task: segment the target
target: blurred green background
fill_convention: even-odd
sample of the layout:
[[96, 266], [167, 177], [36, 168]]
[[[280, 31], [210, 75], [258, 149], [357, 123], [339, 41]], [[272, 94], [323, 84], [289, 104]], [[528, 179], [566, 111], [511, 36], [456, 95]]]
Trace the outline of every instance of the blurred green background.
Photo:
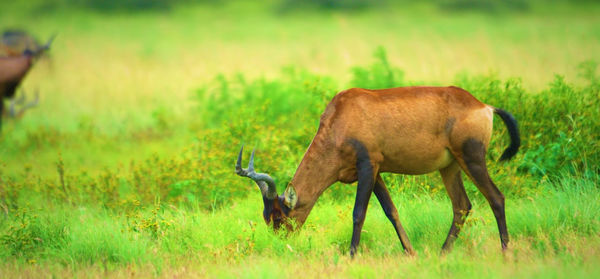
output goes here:
[[[231, 264], [234, 276], [255, 277], [286, 276], [286, 267], [317, 276], [369, 277], [369, 266], [382, 267], [384, 275], [399, 275], [395, 259], [400, 258], [402, 270], [413, 277], [455, 276], [492, 275], [526, 277], [547, 275], [561, 277], [572, 270], [583, 277], [600, 273], [593, 263], [598, 261], [600, 222], [598, 206], [600, 110], [600, 77], [596, 68], [600, 57], [600, 5], [595, 1], [471, 1], [277, 0], [249, 1], [33, 0], [1, 3], [0, 29], [24, 29], [42, 42], [57, 34], [48, 56], [38, 61], [21, 86], [28, 92], [40, 91], [40, 104], [18, 119], [5, 118], [0, 137], [0, 255], [0, 276], [54, 274], [60, 276], [89, 275], [100, 278], [104, 269], [116, 277], [172, 276], [182, 267], [211, 277], [224, 275], [218, 265]], [[467, 182], [467, 192], [477, 208], [453, 257], [439, 258], [437, 253], [451, 219], [451, 208], [438, 174], [419, 176], [384, 176], [409, 234], [422, 256], [416, 259], [404, 259], [394, 233], [376, 201], [372, 203], [363, 235], [364, 256], [353, 262], [346, 258], [355, 187], [336, 184], [326, 191], [303, 231], [287, 239], [277, 235], [263, 225], [257, 187], [232, 172], [239, 146], [257, 147], [257, 170], [275, 176], [281, 193], [316, 131], [321, 112], [335, 93], [350, 87], [381, 88], [407, 85], [458, 85], [482, 101], [513, 113], [519, 122], [523, 144], [515, 160], [500, 164], [496, 162], [509, 140], [503, 125], [497, 120], [487, 160], [491, 175], [507, 198], [509, 230], [515, 238], [511, 265], [500, 259], [493, 216], [476, 188]], [[436, 267], [423, 274], [423, 265]], [[271, 265], [257, 264], [263, 257]], [[479, 265], [482, 256], [489, 264]]]

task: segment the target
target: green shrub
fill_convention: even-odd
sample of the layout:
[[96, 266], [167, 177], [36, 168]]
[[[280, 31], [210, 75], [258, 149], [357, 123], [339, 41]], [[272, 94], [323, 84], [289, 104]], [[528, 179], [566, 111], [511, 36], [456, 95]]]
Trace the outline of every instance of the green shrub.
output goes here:
[[[193, 129], [196, 141], [185, 148], [165, 156], [153, 155], [146, 159], [130, 162], [127, 168], [117, 169], [107, 168], [103, 171], [92, 174], [81, 171], [76, 172], [59, 157], [54, 177], [44, 177], [25, 167], [22, 174], [15, 176], [0, 176], [0, 204], [4, 210], [18, 208], [23, 197], [33, 197], [71, 204], [94, 204], [110, 209], [123, 209], [130, 211], [139, 206], [152, 207], [156, 200], [185, 207], [217, 210], [237, 199], [258, 191], [251, 181], [239, 178], [233, 172], [235, 159], [241, 146], [246, 145], [245, 163], [252, 147], [257, 150], [256, 165], [258, 171], [271, 174], [276, 180], [280, 193], [292, 178], [296, 168], [317, 130], [320, 115], [329, 101], [337, 92], [350, 86], [339, 86], [331, 79], [293, 68], [286, 68], [279, 79], [258, 78], [250, 81], [240, 74], [233, 77], [218, 76], [212, 81], [198, 89], [195, 95], [197, 102], [189, 129]], [[504, 191], [506, 195], [527, 196], [541, 191], [538, 182], [567, 173], [575, 175], [590, 172], [598, 172], [600, 149], [598, 135], [600, 131], [600, 86], [595, 63], [587, 62], [580, 66], [581, 76], [588, 82], [580, 88], [568, 83], [563, 76], [557, 76], [547, 89], [537, 93], [526, 91], [519, 79], [501, 80], [494, 76], [457, 76], [455, 83], [473, 94], [483, 102], [512, 112], [520, 124], [522, 147], [516, 158], [505, 164], [494, 163], [509, 143], [505, 128], [497, 116], [494, 121], [496, 126], [488, 154], [491, 175], [499, 185], [506, 185]], [[390, 64], [383, 48], [378, 48], [374, 54], [374, 62], [370, 65], [353, 68], [350, 85], [371, 88], [381, 88], [405, 85], [403, 72]], [[439, 175], [407, 176], [390, 174], [383, 177], [392, 191], [437, 195], [444, 192]], [[59, 144], [71, 137], [95, 138], [98, 144], [115, 138], [104, 139], [97, 129], [86, 129], [81, 133], [67, 133], [26, 139], [36, 146], [47, 146], [46, 140], [55, 141]], [[147, 129], [169, 134], [179, 128], [167, 121], [173, 114], [167, 110], [158, 109], [153, 112], [154, 123]], [[338, 201], [354, 198], [354, 188], [343, 185], [335, 185], [324, 194], [326, 198]], [[467, 183], [467, 193], [478, 191]], [[116, 138], [120, 140], [131, 140], [129, 134]]]
[[31, 261], [37, 256], [46, 252], [50, 249], [58, 248], [65, 243], [68, 236], [68, 230], [64, 219], [58, 218], [51, 218], [44, 214], [40, 216], [38, 213], [27, 208], [22, 208], [12, 213], [11, 220], [6, 231], [0, 237], [0, 246], [13, 256]]
[[375, 51], [373, 55], [375, 60], [374, 63], [366, 67], [359, 66], [352, 68], [352, 76], [351, 87], [356, 87], [372, 89], [377, 89], [397, 87], [406, 85], [404, 78], [404, 72], [401, 70], [390, 65], [387, 56], [386, 50], [380, 46]]

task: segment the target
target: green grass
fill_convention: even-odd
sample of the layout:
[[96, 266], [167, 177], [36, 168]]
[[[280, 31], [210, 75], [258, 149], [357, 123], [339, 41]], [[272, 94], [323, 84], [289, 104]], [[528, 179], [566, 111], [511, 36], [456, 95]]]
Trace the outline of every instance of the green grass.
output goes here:
[[[280, 5], [282, 1], [210, 3], [193, 3], [143, 11], [95, 10], [78, 2], [56, 0], [41, 10], [37, 4], [8, 3], [0, 19], [0, 27], [22, 26], [42, 38], [59, 31], [49, 59], [41, 60], [23, 83], [28, 92], [40, 88], [41, 104], [18, 120], [6, 119], [0, 138], [0, 277], [176, 277], [291, 277], [301, 273], [309, 277], [488, 277], [497, 278], [598, 277], [600, 256], [599, 174], [600, 156], [600, 78], [596, 64], [600, 60], [598, 4], [530, 1], [523, 10], [486, 2], [480, 10], [456, 10], [451, 1], [414, 4], [383, 4], [367, 9], [323, 5], [317, 0], [298, 10]], [[493, 214], [475, 186], [466, 181], [466, 190], [475, 207], [452, 253], [445, 256], [438, 255], [451, 221], [451, 206], [438, 175], [415, 176], [383, 175], [418, 256], [407, 257], [376, 200], [372, 199], [356, 260], [348, 256], [355, 185], [334, 184], [320, 199], [302, 230], [290, 235], [276, 234], [261, 220], [262, 204], [256, 186], [232, 172], [239, 146], [257, 147], [256, 169], [273, 174], [282, 192], [316, 131], [321, 112], [335, 93], [349, 87], [380, 88], [418, 84], [455, 85], [465, 88], [485, 103], [511, 111], [519, 121], [523, 146], [516, 158], [506, 163], [495, 162], [509, 141], [504, 127], [497, 118], [487, 161], [492, 177], [506, 196], [510, 249], [502, 255]]]
[[[502, 255], [493, 214], [487, 205], [479, 195], [473, 196], [474, 208], [452, 253], [442, 257], [438, 255], [451, 220], [450, 202], [444, 194], [395, 193], [393, 198], [399, 209], [402, 222], [418, 253], [417, 257], [406, 256], [388, 221], [376, 201], [372, 201], [363, 233], [358, 258], [349, 260], [348, 251], [351, 229], [351, 201], [339, 202], [326, 196], [319, 202], [302, 230], [290, 235], [276, 234], [264, 224], [260, 216], [261, 204], [257, 197], [235, 200], [226, 210], [210, 211], [182, 208], [164, 204], [151, 208], [136, 206], [125, 212], [108, 211], [95, 207], [73, 207], [60, 205], [48, 210], [39, 209], [27, 213], [26, 222], [16, 217], [3, 217], [4, 228], [27, 223], [20, 229], [34, 241], [27, 249], [3, 251], [19, 256], [2, 264], [2, 269], [9, 277], [18, 274], [7, 271], [32, 272], [45, 265], [59, 276], [72, 269], [79, 273], [91, 269], [97, 272], [106, 269], [116, 272], [125, 268], [146, 274], [153, 272], [167, 276], [181, 268], [199, 276], [276, 277], [280, 275], [289, 276], [309, 267], [308, 273], [317, 276], [322, 272], [329, 272], [330, 276], [349, 276], [362, 277], [371, 274], [384, 277], [398, 275], [405, 272], [413, 277], [447, 276], [451, 277], [474, 276], [481, 273], [500, 278], [512, 277], [516, 273], [520, 277], [564, 276], [573, 269], [577, 269], [581, 276], [597, 275], [600, 271], [594, 265], [600, 258], [596, 248], [600, 241], [600, 205], [596, 201], [599, 191], [595, 183], [579, 178], [561, 180], [556, 188], [528, 199], [507, 199], [507, 220], [512, 238], [509, 250]], [[2, 229], [4, 245], [18, 234]], [[551, 271], [542, 270], [551, 267]]]

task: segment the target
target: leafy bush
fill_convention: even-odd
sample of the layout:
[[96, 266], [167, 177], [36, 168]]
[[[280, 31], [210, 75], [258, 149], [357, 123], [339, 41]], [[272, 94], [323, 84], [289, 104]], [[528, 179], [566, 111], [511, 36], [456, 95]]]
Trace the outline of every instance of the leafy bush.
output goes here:
[[[282, 121], [294, 117], [309, 118], [318, 117], [331, 97], [335, 92], [331, 79], [319, 76], [293, 68], [285, 68], [280, 79], [274, 80], [269, 80], [262, 78], [252, 81], [247, 81], [241, 74], [229, 79], [222, 75], [218, 75], [213, 82], [197, 90], [197, 97], [200, 103], [199, 110], [204, 121], [208, 127], [220, 127], [224, 124], [241, 119], [251, 125], [261, 124], [282, 125]], [[286, 128], [294, 128], [305, 124], [298, 121], [284, 123]]]
[[353, 77], [351, 83], [351, 87], [356, 87], [372, 89], [377, 89], [397, 87], [405, 85], [404, 76], [404, 72], [401, 70], [390, 65], [387, 56], [387, 54], [384, 48], [379, 46], [373, 54], [375, 61], [374, 63], [366, 67], [361, 67], [359, 66], [352, 68]]
[[[252, 181], [240, 179], [233, 172], [237, 152], [242, 145], [247, 145], [246, 159], [252, 147], [257, 149], [256, 164], [257, 170], [269, 173], [275, 177], [280, 193], [294, 175], [294, 171], [316, 132], [320, 115], [331, 98], [342, 88], [331, 79], [293, 68], [286, 68], [279, 79], [260, 78], [248, 81], [241, 74], [233, 77], [218, 76], [211, 82], [197, 90], [195, 97], [198, 102], [190, 129], [194, 130], [197, 141], [184, 149], [167, 157], [156, 155], [144, 160], [130, 162], [129, 167], [121, 170], [107, 169], [97, 174], [75, 173], [59, 158], [56, 164], [56, 177], [44, 178], [26, 168], [20, 177], [0, 176], [0, 205], [5, 210], [17, 209], [22, 196], [39, 194], [48, 199], [75, 204], [95, 204], [111, 209], [123, 209], [130, 211], [138, 206], [153, 206], [157, 198], [165, 203], [210, 210], [216, 210], [239, 198], [258, 191]], [[566, 82], [563, 76], [557, 76], [547, 89], [538, 93], [526, 92], [519, 79], [501, 80], [494, 76], [457, 76], [456, 85], [463, 87], [483, 102], [512, 112], [519, 122], [522, 140], [522, 147], [516, 158], [507, 164], [489, 164], [491, 173], [497, 183], [510, 186], [504, 192], [509, 195], [526, 196], [538, 191], [539, 181], [566, 173], [575, 174], [599, 171], [600, 151], [598, 135], [600, 131], [600, 86], [595, 63], [587, 62], [580, 66], [581, 77], [588, 81], [583, 87], [577, 87]], [[374, 54], [374, 62], [370, 65], [352, 68], [351, 86], [382, 88], [406, 85], [403, 72], [389, 64], [384, 48], [378, 48]], [[392, 190], [434, 195], [445, 192], [438, 174], [426, 176], [387, 175], [383, 178]], [[494, 135], [488, 152], [490, 161], [495, 161], [509, 143], [504, 126], [496, 116]], [[157, 134], [170, 134], [174, 128], [165, 118], [170, 118], [170, 112], [156, 109], [151, 129]], [[325, 195], [332, 200], [344, 200], [355, 196], [353, 187], [334, 185]], [[72, 135], [67, 133], [49, 136], [43, 131], [44, 137], [28, 137], [26, 142], [38, 146], [46, 146], [48, 138], [58, 144]], [[99, 140], [98, 129], [88, 129], [84, 126], [82, 133], [73, 135]], [[468, 192], [477, 192], [475, 188], [466, 187]]]

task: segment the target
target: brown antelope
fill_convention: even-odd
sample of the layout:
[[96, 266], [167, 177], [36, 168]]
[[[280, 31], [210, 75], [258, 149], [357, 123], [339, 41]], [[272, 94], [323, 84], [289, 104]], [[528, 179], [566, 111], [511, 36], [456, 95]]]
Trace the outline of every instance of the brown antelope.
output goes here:
[[488, 201], [496, 219], [499, 231], [502, 250], [506, 250], [509, 239], [505, 219], [504, 196], [491, 180], [486, 167], [485, 156], [492, 132], [493, 113], [498, 114], [506, 125], [511, 139], [510, 145], [503, 153], [500, 160], [508, 160], [516, 154], [520, 145], [520, 138], [516, 120], [509, 112], [482, 103], [465, 90], [455, 87], [402, 87], [390, 89], [374, 90], [355, 88], [338, 93], [327, 106], [320, 119], [320, 125], [294, 176], [281, 196], [277, 195], [274, 179], [267, 174], [255, 172], [253, 164], [254, 151], [246, 170], [241, 167], [243, 147], [239, 154], [236, 166], [236, 174], [254, 179], [261, 190], [264, 204], [263, 216], [267, 224], [273, 223], [274, 230], [279, 228], [282, 224], [291, 229], [289, 219], [293, 220], [298, 227], [302, 226], [318, 198], [334, 182], [351, 183], [358, 181], [357, 191], [353, 213], [353, 230], [349, 254], [355, 255], [370, 196], [374, 192], [386, 215], [393, 225], [405, 251], [412, 255], [414, 251], [402, 226], [395, 206], [380, 174], [384, 172], [416, 175], [439, 171], [452, 204], [454, 216], [450, 230], [441, 251], [450, 251], [471, 208], [471, 204], [466, 194], [461, 176], [461, 169], [472, 180]]
[[[38, 57], [44, 53], [49, 47], [53, 39], [53, 36], [44, 46], [34, 51], [27, 49], [19, 56], [0, 57], [0, 115], [3, 115], [4, 105], [4, 99], [10, 99], [14, 97], [17, 88], [28, 72], [32, 68], [34, 58]], [[26, 105], [24, 107], [26, 108], [31, 107]], [[0, 128], [1, 126], [1, 117], [0, 119]]]

